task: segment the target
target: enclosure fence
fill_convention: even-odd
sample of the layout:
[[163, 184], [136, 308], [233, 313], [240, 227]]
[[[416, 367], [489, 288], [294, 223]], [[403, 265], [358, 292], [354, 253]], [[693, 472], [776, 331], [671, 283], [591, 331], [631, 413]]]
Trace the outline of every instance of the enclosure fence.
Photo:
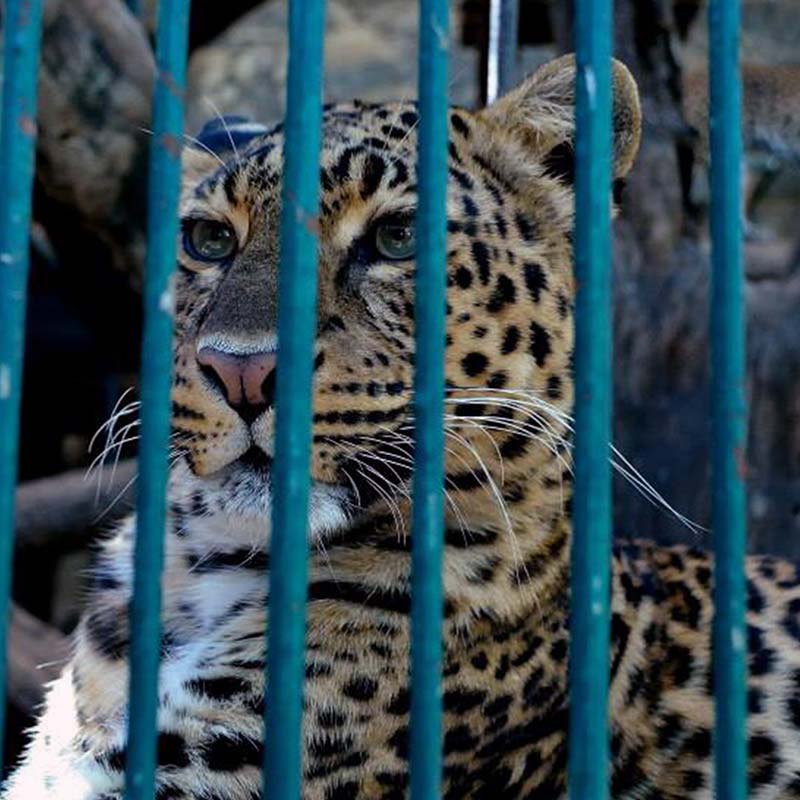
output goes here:
[[[609, 797], [609, 744], [607, 705], [609, 671], [611, 504], [609, 460], [612, 396], [610, 237], [612, 0], [575, 0], [576, 98], [576, 407], [570, 682], [569, 793], [574, 800], [596, 800]], [[306, 518], [297, 510], [308, 508], [312, 399], [312, 362], [316, 320], [317, 237], [308, 221], [317, 215], [322, 104], [324, 0], [290, 0], [288, 73], [279, 288], [280, 369], [277, 382], [264, 781], [265, 797], [292, 800], [301, 795], [301, 734], [306, 592]], [[738, 71], [739, 0], [710, 0], [710, 74], [712, 281], [711, 326], [715, 580], [714, 653], [716, 797], [739, 800], [746, 797], [746, 641], [744, 619], [745, 494], [741, 466], [745, 444], [743, 287], [740, 227], [740, 91]], [[413, 497], [410, 787], [413, 800], [430, 800], [441, 795], [442, 698], [441, 691], [442, 637], [443, 433], [449, 13], [447, 0], [420, 0], [418, 172], [415, 413], [416, 431]], [[134, 594], [132, 602], [129, 736], [126, 781], [127, 800], [150, 800], [154, 797], [160, 601], [170, 424], [172, 272], [175, 267], [189, 0], [160, 0], [151, 149], [141, 386], [142, 411]], [[37, 73], [43, 0], [5, 0], [2, 128], [0, 143], [0, 686], [6, 683], [6, 641], [13, 558], [13, 525], [36, 130]], [[489, 95], [507, 88], [516, 42], [516, 0], [491, 0]]]

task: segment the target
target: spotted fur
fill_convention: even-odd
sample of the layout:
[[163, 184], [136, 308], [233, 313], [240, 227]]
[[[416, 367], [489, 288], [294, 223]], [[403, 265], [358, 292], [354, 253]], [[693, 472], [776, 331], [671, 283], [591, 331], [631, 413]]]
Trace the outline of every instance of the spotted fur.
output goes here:
[[[746, 236], [750, 239], [767, 237], [769, 232], [752, 223], [759, 204], [778, 175], [784, 172], [800, 169], [800, 116], [796, 111], [800, 97], [800, 65], [763, 65], [744, 63], [741, 67], [742, 89], [742, 142], [744, 150], [741, 166], [742, 180], [742, 216]], [[708, 74], [706, 69], [696, 69], [685, 74], [683, 84], [683, 112], [688, 128], [678, 145], [683, 200], [686, 208], [695, 212], [707, 201], [708, 169], [696, 170], [696, 165], [707, 168], [710, 162]]]
[[[742, 81], [742, 132], [743, 146], [753, 162], [771, 159], [779, 164], [800, 167], [800, 121], [796, 109], [800, 95], [800, 66], [794, 64], [764, 65], [745, 63], [741, 67]], [[698, 156], [705, 161], [709, 161], [708, 118], [708, 73], [705, 68], [688, 71], [683, 82], [683, 108], [684, 114], [696, 137]]]
[[[564, 798], [568, 715], [571, 362], [573, 344], [572, 193], [573, 61], [567, 57], [547, 65], [487, 111], [450, 111], [448, 235], [444, 686], [444, 798]], [[412, 104], [356, 104], [325, 110], [320, 217], [305, 222], [319, 238], [319, 319], [316, 343], [303, 767], [305, 800], [403, 799], [408, 783], [410, 549], [408, 488], [413, 452], [413, 259], [391, 261], [375, 255], [372, 234], [376, 221], [414, 213], [417, 110]], [[198, 263], [181, 250], [177, 289], [174, 401], [175, 459], [169, 487], [158, 735], [158, 800], [254, 800], [261, 795], [264, 617], [269, 568], [269, 469], [273, 429], [272, 406], [244, 417], [226, 403], [218, 384], [198, 365], [197, 350], [208, 343], [245, 353], [274, 348], [282, 129], [278, 127], [218, 152], [187, 151], [182, 215], [224, 219], [237, 230], [239, 253], [224, 266]], [[629, 800], [707, 800], [711, 795], [712, 684], [709, 653], [711, 562], [705, 553], [636, 542], [614, 551], [610, 690], [612, 796]], [[2, 796], [7, 800], [119, 800], [123, 783], [133, 522], [129, 519], [101, 549], [89, 603], [76, 636], [74, 658], [52, 688], [26, 757]], [[749, 561], [749, 604], [751, 796], [756, 800], [800, 798], [800, 579], [793, 565], [764, 557]], [[614, 172], [619, 179], [629, 170], [638, 147], [640, 120], [636, 87], [624, 66], [615, 63]]]

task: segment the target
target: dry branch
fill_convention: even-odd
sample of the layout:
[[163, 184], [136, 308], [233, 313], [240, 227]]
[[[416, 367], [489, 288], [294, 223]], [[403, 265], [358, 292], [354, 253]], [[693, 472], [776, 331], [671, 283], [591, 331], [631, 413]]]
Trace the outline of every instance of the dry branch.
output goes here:
[[108, 465], [99, 470], [96, 476], [87, 480], [85, 470], [79, 469], [56, 476], [25, 483], [18, 488], [16, 494], [16, 545], [27, 547], [52, 544], [56, 538], [77, 534], [84, 536], [102, 519], [107, 520], [130, 507], [133, 497], [133, 479], [136, 468], [135, 462], [126, 460], [119, 463], [116, 468]]
[[29, 713], [33, 711], [43, 698], [45, 684], [57, 676], [70, 655], [69, 638], [58, 631], [42, 622], [23, 609], [15, 606], [11, 613], [8, 655], [8, 698], [19, 710]]

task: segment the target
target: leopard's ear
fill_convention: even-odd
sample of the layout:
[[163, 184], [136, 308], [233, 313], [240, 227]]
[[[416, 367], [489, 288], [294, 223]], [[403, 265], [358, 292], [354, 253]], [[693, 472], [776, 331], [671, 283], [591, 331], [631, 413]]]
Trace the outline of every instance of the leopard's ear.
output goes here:
[[194, 143], [201, 149], [215, 153], [224, 157], [242, 148], [252, 139], [267, 133], [268, 127], [242, 116], [229, 115], [231, 116], [220, 116], [206, 122], [194, 139]]
[[[571, 183], [574, 175], [574, 117], [576, 68], [574, 55], [569, 54], [544, 64], [522, 83], [482, 112], [482, 116], [492, 124], [509, 132], [533, 150], [538, 158], [544, 161], [550, 172]], [[641, 135], [641, 111], [637, 86], [627, 67], [617, 60], [612, 60], [613, 89], [613, 170], [615, 179], [624, 177], [632, 166], [638, 151]]]
[[266, 133], [269, 129], [242, 116], [221, 116], [208, 121], [190, 142], [183, 154], [183, 166], [184, 178], [190, 181], [197, 180], [214, 169], [253, 139]]

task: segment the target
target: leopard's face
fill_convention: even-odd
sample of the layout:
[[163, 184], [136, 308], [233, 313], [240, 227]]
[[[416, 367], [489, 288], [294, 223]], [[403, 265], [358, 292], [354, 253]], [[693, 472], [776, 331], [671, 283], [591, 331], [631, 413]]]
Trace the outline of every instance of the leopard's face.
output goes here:
[[[447, 220], [446, 463], [449, 516], [461, 527], [496, 523], [509, 504], [529, 502], [537, 488], [562, 500], [572, 389], [570, 370], [573, 342], [571, 135], [573, 64], [569, 57], [545, 66], [517, 90], [483, 112], [450, 111]], [[407, 506], [413, 455], [414, 308], [417, 114], [414, 104], [355, 105], [330, 106], [324, 115], [320, 178], [320, 217], [304, 221], [319, 240], [318, 309], [314, 369], [311, 529], [317, 535], [344, 528], [353, 517], [380, 507], [401, 518]], [[283, 131], [236, 126], [211, 138], [215, 154], [193, 149], [186, 156], [177, 291], [174, 404], [176, 440], [194, 480], [224, 507], [267, 524], [274, 427], [275, 374], [281, 363], [277, 313]], [[617, 176], [628, 170], [638, 143], [638, 104], [632, 79], [620, 64], [616, 73]]]

